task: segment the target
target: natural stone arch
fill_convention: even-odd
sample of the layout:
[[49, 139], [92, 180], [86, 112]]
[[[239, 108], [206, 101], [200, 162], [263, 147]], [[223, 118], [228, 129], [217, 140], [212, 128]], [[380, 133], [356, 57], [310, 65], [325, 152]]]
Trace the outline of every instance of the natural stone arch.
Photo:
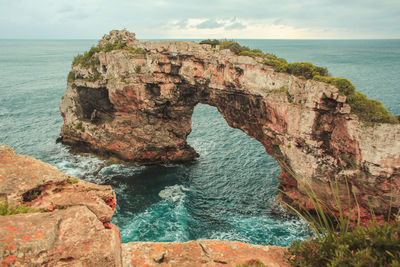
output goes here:
[[[346, 204], [348, 196], [346, 180], [350, 189], [357, 197], [363, 219], [369, 217], [369, 202], [378, 215], [385, 215], [391, 204], [393, 212], [400, 207], [400, 125], [388, 124], [369, 125], [360, 121], [357, 116], [350, 114], [350, 108], [334, 86], [311, 80], [305, 80], [289, 74], [275, 72], [273, 68], [259, 63], [254, 58], [234, 55], [230, 50], [219, 50], [207, 45], [199, 45], [195, 43], [170, 41], [152, 42], [135, 40], [133, 33], [114, 31], [98, 43], [103, 49], [107, 43], [122, 42], [127, 44], [126, 49], [98, 51], [91, 56], [99, 59], [95, 64], [73, 64], [71, 78], [60, 106], [64, 121], [61, 133], [62, 142], [75, 148], [140, 164], [151, 164], [167, 162], [182, 162], [192, 160], [198, 155], [185, 141], [191, 130], [191, 118], [195, 104], [200, 103], [215, 106], [231, 127], [240, 129], [263, 144], [267, 152], [281, 164], [282, 172], [278, 178], [282, 189], [300, 204], [310, 207], [307, 195], [296, 180], [312, 186], [318, 197], [335, 212], [336, 206], [329, 183], [338, 180], [341, 198]], [[348, 211], [357, 214], [357, 204], [353, 201]]]

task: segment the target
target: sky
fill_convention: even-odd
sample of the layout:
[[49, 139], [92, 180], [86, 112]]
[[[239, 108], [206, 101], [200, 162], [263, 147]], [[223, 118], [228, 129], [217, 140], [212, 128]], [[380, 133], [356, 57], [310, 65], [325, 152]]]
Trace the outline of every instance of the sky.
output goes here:
[[193, 39], [216, 38], [241, 39], [375, 39], [400, 38], [400, 0], [209, 0], [196, 1], [190, 0], [30, 0], [0, 0], [0, 39], [98, 39], [113, 29], [125, 29], [136, 33], [137, 39]]

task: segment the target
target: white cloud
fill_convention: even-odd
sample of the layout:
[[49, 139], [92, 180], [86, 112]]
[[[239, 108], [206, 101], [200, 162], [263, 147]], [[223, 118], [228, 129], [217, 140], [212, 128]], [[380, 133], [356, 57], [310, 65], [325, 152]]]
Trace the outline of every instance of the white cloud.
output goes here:
[[313, 38], [313, 36], [308, 28], [297, 28], [286, 25], [273, 23], [273, 20], [248, 20], [240, 19], [230, 20], [232, 19], [225, 20], [221, 19], [213, 21], [212, 25], [218, 25], [218, 27], [201, 27], [206, 23], [211, 23], [206, 18], [190, 18], [183, 23], [180, 21], [172, 21], [163, 27], [164, 33], [163, 38], [206, 38], [251, 39], [277, 39], [290, 38], [294, 39]]
[[0, 38], [99, 38], [105, 33], [113, 29], [119, 29], [126, 28], [137, 33], [139, 38], [256, 38], [400, 38], [400, 0], [334, 0], [284, 0], [280, 2], [273, 0], [202, 0], [201, 2], [192, 0], [116, 0], [112, 1], [100, 0], [18, 0], [10, 1], [0, 0]]

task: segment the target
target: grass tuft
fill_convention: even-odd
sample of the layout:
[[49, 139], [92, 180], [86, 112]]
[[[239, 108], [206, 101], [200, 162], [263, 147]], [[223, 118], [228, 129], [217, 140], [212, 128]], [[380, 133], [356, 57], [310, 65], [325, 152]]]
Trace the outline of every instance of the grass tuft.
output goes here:
[[7, 202], [5, 203], [0, 204], [0, 216], [7, 216], [19, 214], [33, 213], [38, 212], [43, 212], [43, 209], [34, 209], [30, 207], [23, 205], [21, 205], [17, 206], [13, 204], [9, 205]]
[[[396, 222], [390, 221], [392, 211], [390, 207], [387, 221], [382, 224], [378, 224], [374, 219], [374, 214], [371, 207], [371, 220], [368, 226], [360, 226], [360, 210], [356, 196], [351, 190], [351, 186], [346, 182], [347, 203], [342, 203], [340, 198], [339, 185], [337, 180], [330, 183], [330, 187], [334, 202], [338, 211], [338, 215], [333, 215], [332, 211], [319, 199], [316, 194], [310, 186], [303, 183], [301, 181], [284, 163], [280, 162], [286, 171], [297, 181], [298, 185], [306, 194], [312, 205], [313, 213], [301, 205], [295, 207], [288, 205], [288, 208], [310, 223], [311, 230], [315, 233], [315, 237], [305, 241], [297, 242], [293, 242], [286, 255], [290, 263], [294, 266], [400, 266], [400, 222]], [[344, 212], [346, 205], [349, 210], [352, 204], [351, 199], [353, 199], [358, 210], [356, 226], [350, 226], [350, 217], [355, 215], [350, 213], [347, 218]]]
[[71, 184], [75, 184], [79, 182], [79, 179], [77, 178], [69, 177], [71, 178], [67, 178], [66, 181], [67, 183]]

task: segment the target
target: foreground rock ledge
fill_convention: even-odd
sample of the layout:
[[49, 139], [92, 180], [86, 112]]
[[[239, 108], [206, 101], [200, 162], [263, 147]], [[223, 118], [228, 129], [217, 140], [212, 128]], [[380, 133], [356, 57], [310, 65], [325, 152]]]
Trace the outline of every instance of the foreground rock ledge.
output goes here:
[[239, 242], [212, 240], [199, 240], [180, 243], [163, 243], [141, 242], [133, 242], [122, 245], [123, 263], [123, 267], [144, 266], [178, 266], [182, 267], [203, 266], [220, 266], [235, 267], [239, 264], [242, 264], [257, 259], [261, 261], [266, 267], [290, 266], [287, 262], [284, 257], [285, 248], [280, 247], [251, 245]]
[[121, 247], [120, 234], [117, 227], [108, 222], [111, 218], [115, 210], [116, 201], [115, 194], [110, 186], [100, 186], [77, 179], [60, 172], [57, 168], [28, 156], [15, 154], [11, 148], [6, 146], [0, 146], [0, 194], [3, 206], [6, 202], [10, 206], [25, 206], [40, 211], [27, 214], [19, 214], [7, 216], [0, 216], [0, 262], [5, 266], [121, 266]]
[[30, 157], [16, 154], [10, 147], [0, 145], [0, 195], [1, 205], [8, 204], [14, 206], [22, 205], [39, 210], [38, 212], [5, 216], [0, 216], [0, 266], [91, 266], [95, 267], [130, 266], [234, 266], [253, 259], [259, 259], [267, 266], [287, 266], [283, 254], [286, 248], [252, 245], [236, 242], [212, 240], [204, 240], [181, 243], [147, 243], [135, 242], [121, 245], [120, 233], [116, 226], [108, 222], [115, 211], [116, 202], [114, 192], [110, 186], [101, 186], [79, 180], [64, 174], [52, 166]]
[[[235, 55], [230, 51], [190, 42], [165, 41], [155, 42], [136, 40], [135, 35], [126, 31], [113, 31], [98, 42], [101, 50], [92, 55], [93, 65], [75, 64], [69, 77], [68, 87], [60, 104], [60, 110], [64, 120], [61, 132], [61, 141], [76, 149], [104, 156], [110, 156], [139, 164], [190, 161], [198, 155], [185, 141], [191, 130], [191, 117], [195, 106], [199, 103], [215, 106], [231, 127], [240, 129], [263, 144], [267, 153], [278, 161], [282, 169], [279, 179], [281, 188], [286, 192], [285, 201], [312, 209], [312, 205], [302, 184], [308, 184], [333, 213], [339, 213], [329, 184], [338, 180], [339, 195], [345, 215], [352, 214], [355, 221], [359, 209], [362, 220], [368, 219], [372, 208], [378, 219], [386, 216], [390, 208], [394, 215], [400, 207], [400, 124], [377, 123], [373, 125], [364, 123], [351, 113], [345, 97], [340, 95], [337, 88], [326, 83], [303, 79], [289, 74], [275, 72], [273, 68], [259, 63], [257, 59]], [[116, 42], [127, 44], [125, 49], [107, 51], [103, 48]], [[353, 195], [358, 199], [348, 202]]]

